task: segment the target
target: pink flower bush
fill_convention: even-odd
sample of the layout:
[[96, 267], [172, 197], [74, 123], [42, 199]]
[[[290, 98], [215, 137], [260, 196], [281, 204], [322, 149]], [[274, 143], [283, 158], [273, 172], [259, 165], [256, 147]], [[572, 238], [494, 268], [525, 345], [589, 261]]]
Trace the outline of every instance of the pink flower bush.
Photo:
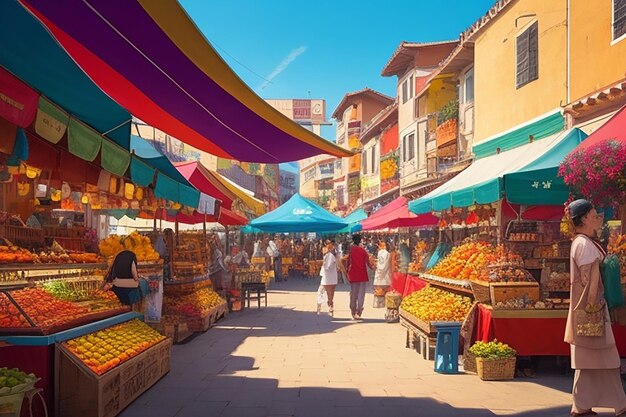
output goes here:
[[570, 189], [573, 197], [579, 197], [588, 199], [598, 206], [603, 207], [615, 207], [626, 201], [626, 144], [615, 140], [608, 140], [584, 149], [579, 150], [567, 156], [560, 166], [559, 174]]

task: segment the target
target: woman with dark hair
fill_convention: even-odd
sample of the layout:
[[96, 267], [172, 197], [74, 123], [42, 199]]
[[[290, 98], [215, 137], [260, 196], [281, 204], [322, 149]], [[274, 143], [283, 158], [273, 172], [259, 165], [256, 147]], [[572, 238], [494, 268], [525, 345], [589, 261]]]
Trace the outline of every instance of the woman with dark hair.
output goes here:
[[120, 302], [125, 305], [132, 305], [137, 303], [142, 300], [149, 291], [149, 286], [147, 281], [139, 276], [137, 269], [137, 258], [135, 253], [129, 250], [123, 250], [116, 255], [105, 279], [106, 282], [104, 288], [105, 291], [110, 290], [116, 294]]
[[567, 321], [564, 340], [571, 345], [571, 366], [575, 371], [573, 387], [573, 404], [570, 416], [592, 416], [597, 414], [591, 408], [596, 407], [614, 408], [616, 416], [626, 416], [626, 398], [620, 376], [620, 360], [611, 326], [609, 314], [604, 298], [604, 286], [601, 278], [600, 265], [607, 254], [596, 240], [603, 223], [603, 215], [597, 212], [590, 202], [582, 199], [571, 202], [567, 210], [576, 233], [572, 243], [570, 255], [570, 272], [571, 276], [570, 305]]

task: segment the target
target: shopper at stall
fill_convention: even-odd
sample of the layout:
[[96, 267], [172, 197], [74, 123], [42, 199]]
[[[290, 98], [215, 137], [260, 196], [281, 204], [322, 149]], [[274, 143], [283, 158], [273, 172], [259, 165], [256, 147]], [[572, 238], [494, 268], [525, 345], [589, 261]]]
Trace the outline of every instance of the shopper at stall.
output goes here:
[[123, 250], [116, 255], [110, 268], [105, 278], [105, 282], [104, 291], [111, 290], [116, 294], [120, 302], [125, 305], [133, 305], [141, 301], [149, 293], [149, 286], [147, 281], [139, 276], [137, 269], [137, 258], [135, 253], [129, 250]]
[[[337, 271], [338, 265], [337, 265], [335, 248], [334, 244], [331, 240], [327, 240], [326, 242], [324, 258], [321, 273], [321, 286], [323, 286], [327, 296], [327, 303], [331, 317], [334, 315], [334, 295], [337, 282]], [[318, 300], [318, 315], [320, 311], [320, 304]]]
[[273, 265], [274, 277], [276, 282], [282, 282], [282, 258], [281, 253], [279, 248], [280, 242], [280, 237], [277, 235], [274, 240], [268, 240], [267, 252], [271, 259]]
[[383, 296], [387, 291], [392, 282], [392, 272], [391, 255], [387, 249], [385, 242], [381, 241], [379, 244], [379, 248], [377, 256], [377, 261], [374, 280], [374, 285], [376, 293], [380, 292]]
[[368, 253], [360, 246], [361, 240], [361, 236], [356, 233], [353, 237], [353, 242], [348, 259], [348, 279], [351, 285], [350, 296], [350, 308], [353, 320], [360, 320], [362, 315], [365, 295], [366, 285], [369, 279], [367, 268], [374, 269], [370, 261]]
[[227, 268], [224, 262], [224, 257], [220, 240], [218, 236], [214, 235], [211, 241], [212, 251], [212, 255], [211, 264], [209, 270], [209, 274], [211, 282], [215, 291], [221, 294], [225, 291], [224, 275], [227, 270]]
[[581, 199], [568, 204], [568, 212], [576, 234], [571, 246], [570, 257], [571, 284], [570, 297], [571, 302], [567, 321], [564, 340], [571, 345], [571, 366], [575, 371], [573, 387], [573, 403], [571, 416], [589, 416], [597, 414], [592, 411], [593, 407], [615, 408], [616, 416], [626, 416], [626, 398], [620, 376], [620, 360], [610, 322], [609, 312], [604, 299], [604, 289], [600, 273], [600, 265], [607, 254], [595, 240], [603, 224], [603, 215], [599, 214], [589, 201]]

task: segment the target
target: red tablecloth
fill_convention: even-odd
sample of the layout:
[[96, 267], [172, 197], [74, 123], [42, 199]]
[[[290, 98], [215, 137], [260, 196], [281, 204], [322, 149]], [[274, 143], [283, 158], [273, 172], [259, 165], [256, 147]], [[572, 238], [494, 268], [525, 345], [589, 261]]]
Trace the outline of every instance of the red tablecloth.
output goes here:
[[[496, 339], [508, 344], [517, 350], [519, 356], [570, 356], [570, 346], [563, 341], [566, 319], [562, 317], [552, 318], [537, 317], [527, 318], [492, 318], [493, 311], [483, 305], [479, 305], [476, 317], [474, 336], [474, 340], [488, 341]], [[613, 331], [620, 356], [626, 356], [626, 327], [614, 323]]]
[[397, 292], [403, 295], [405, 286], [407, 275], [406, 273], [394, 272], [392, 276], [392, 288]]
[[417, 276], [411, 275], [407, 275], [404, 289], [403, 293], [403, 297], [405, 297], [416, 291], [423, 289], [427, 284], [427, 282], [421, 279]]

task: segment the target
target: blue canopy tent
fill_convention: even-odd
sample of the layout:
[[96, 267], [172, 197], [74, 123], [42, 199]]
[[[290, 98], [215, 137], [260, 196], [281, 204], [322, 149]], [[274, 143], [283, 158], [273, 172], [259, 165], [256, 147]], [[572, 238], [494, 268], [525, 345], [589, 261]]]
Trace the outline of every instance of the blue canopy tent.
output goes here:
[[299, 194], [295, 194], [288, 201], [278, 208], [250, 222], [251, 232], [279, 233], [300, 232], [336, 232], [349, 226], [351, 224], [345, 220], [334, 215], [315, 203], [303, 197]]

